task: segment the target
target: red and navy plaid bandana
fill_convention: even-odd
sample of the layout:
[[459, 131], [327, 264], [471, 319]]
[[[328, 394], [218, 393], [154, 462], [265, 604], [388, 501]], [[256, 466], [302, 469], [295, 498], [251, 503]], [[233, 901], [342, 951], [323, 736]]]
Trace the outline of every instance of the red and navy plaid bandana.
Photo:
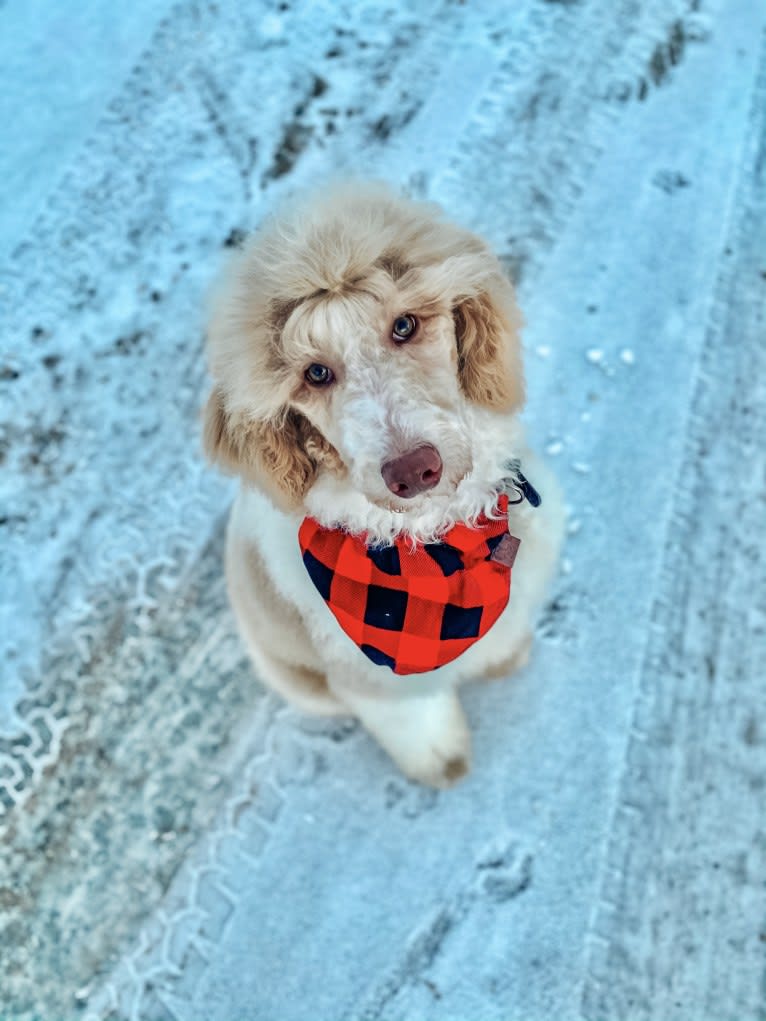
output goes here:
[[344, 631], [374, 663], [390, 667], [397, 675], [431, 671], [455, 659], [489, 631], [506, 607], [510, 593], [511, 569], [520, 540], [509, 535], [507, 519], [508, 496], [499, 496], [500, 521], [481, 517], [474, 529], [464, 524], [454, 525], [441, 542], [413, 545], [398, 537], [392, 547], [368, 546], [362, 536], [353, 536], [338, 529], [323, 528], [315, 519], [305, 518], [299, 530], [300, 547], [309, 576]]

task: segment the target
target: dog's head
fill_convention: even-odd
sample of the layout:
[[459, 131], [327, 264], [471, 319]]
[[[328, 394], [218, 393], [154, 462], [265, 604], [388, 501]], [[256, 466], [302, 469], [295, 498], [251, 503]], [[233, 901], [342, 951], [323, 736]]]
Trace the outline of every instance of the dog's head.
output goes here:
[[399, 198], [381, 186], [354, 186], [299, 205], [263, 225], [226, 274], [217, 298], [209, 332], [210, 364], [215, 383], [205, 412], [205, 445], [210, 458], [268, 492], [282, 508], [306, 509], [325, 522], [387, 535], [400, 531], [428, 532], [457, 515], [458, 493], [471, 481], [476, 492], [490, 489], [514, 439], [510, 424], [523, 399], [518, 313], [511, 286], [496, 259], [478, 237], [443, 220], [436, 207]]

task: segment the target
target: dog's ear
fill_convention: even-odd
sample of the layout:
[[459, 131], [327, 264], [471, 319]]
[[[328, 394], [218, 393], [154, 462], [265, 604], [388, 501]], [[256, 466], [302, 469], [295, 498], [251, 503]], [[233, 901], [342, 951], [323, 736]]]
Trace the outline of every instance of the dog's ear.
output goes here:
[[524, 401], [524, 386], [520, 347], [521, 316], [516, 304], [511, 284], [498, 272], [479, 293], [462, 299], [453, 309], [458, 355], [458, 369], [462, 388], [467, 398], [475, 403], [500, 411], [508, 412], [518, 410]]
[[204, 413], [203, 444], [208, 458], [229, 473], [236, 474], [265, 491], [280, 508], [288, 510], [297, 508], [316, 477], [320, 464], [325, 464], [337, 471], [342, 469], [342, 463], [336, 451], [304, 416], [292, 409], [285, 410], [276, 418], [266, 421], [252, 420], [245, 415], [230, 412], [226, 407], [224, 394], [216, 386], [210, 395]]

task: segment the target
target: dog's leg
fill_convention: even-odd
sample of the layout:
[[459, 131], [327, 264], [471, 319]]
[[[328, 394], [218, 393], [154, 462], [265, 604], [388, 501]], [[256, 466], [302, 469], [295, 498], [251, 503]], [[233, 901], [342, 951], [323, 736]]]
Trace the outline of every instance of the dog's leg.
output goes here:
[[[289, 662], [267, 654], [261, 646], [248, 642], [248, 649], [258, 677], [264, 683], [280, 694], [283, 698], [302, 712], [313, 715], [333, 717], [349, 715], [349, 711], [328, 689], [324, 674], [301, 665]], [[247, 632], [242, 628], [243, 635], [247, 639]]]
[[267, 569], [265, 560], [253, 544], [245, 541], [235, 528], [230, 528], [227, 536], [226, 569], [230, 601], [243, 639], [261, 680], [302, 711], [317, 715], [332, 716], [345, 715], [347, 710], [329, 689], [322, 664], [304, 623], [295, 608], [280, 595]]
[[363, 691], [356, 687], [334, 684], [331, 672], [330, 683], [335, 694], [360, 720], [408, 777], [436, 788], [448, 788], [466, 774], [470, 767], [470, 735], [463, 711], [457, 696], [453, 690], [441, 691], [424, 695], [395, 695], [377, 690]]
[[480, 680], [493, 681], [506, 679], [512, 674], [524, 668], [529, 663], [533, 642], [533, 635], [531, 631], [525, 633], [516, 648], [511, 652], [507, 658], [497, 664], [493, 664], [486, 669]]

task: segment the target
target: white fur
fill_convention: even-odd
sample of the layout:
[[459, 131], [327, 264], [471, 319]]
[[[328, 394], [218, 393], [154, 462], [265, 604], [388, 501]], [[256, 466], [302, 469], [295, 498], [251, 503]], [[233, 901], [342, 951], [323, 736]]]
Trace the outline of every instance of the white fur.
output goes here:
[[[208, 410], [208, 446], [212, 455], [243, 474], [244, 483], [232, 511], [227, 542], [227, 570], [233, 607], [262, 679], [308, 711], [354, 713], [408, 775], [437, 787], [454, 782], [468, 767], [470, 739], [455, 691], [461, 682], [509, 670], [525, 658], [535, 618], [556, 563], [563, 527], [563, 509], [555, 481], [526, 447], [518, 416], [522, 385], [512, 293], [484, 244], [439, 219], [435, 210], [361, 188], [346, 202], [318, 200], [257, 238], [232, 273], [211, 328], [210, 350], [217, 391]], [[299, 523], [308, 514], [327, 527], [339, 527], [377, 543], [404, 536], [413, 542], [438, 540], [455, 522], [473, 523], [480, 514], [492, 514], [512, 458], [543, 497], [537, 510], [525, 502], [510, 507], [508, 530], [522, 541], [513, 570], [510, 602], [492, 630], [457, 659], [436, 671], [403, 677], [371, 662], [341, 629], [305, 571], [298, 542]], [[278, 507], [291, 462], [289, 449], [266, 461], [250, 432], [260, 421], [278, 424], [287, 413], [301, 416], [303, 433], [314, 472], [297, 499]], [[408, 501], [391, 494], [381, 476], [382, 463], [426, 442], [437, 448], [444, 463], [439, 486]], [[478, 329], [498, 330], [495, 348], [458, 353], [461, 302], [482, 300]], [[391, 342], [391, 322], [406, 312], [418, 316], [418, 338], [403, 346]], [[306, 385], [302, 374], [313, 361], [331, 368], [336, 382], [322, 389]], [[491, 371], [477, 382], [465, 375], [472, 357]], [[289, 302], [284, 320], [272, 326], [273, 301]], [[490, 390], [494, 363], [498, 390], [507, 396], [495, 401]], [[385, 270], [391, 258], [405, 264], [398, 272]]]

